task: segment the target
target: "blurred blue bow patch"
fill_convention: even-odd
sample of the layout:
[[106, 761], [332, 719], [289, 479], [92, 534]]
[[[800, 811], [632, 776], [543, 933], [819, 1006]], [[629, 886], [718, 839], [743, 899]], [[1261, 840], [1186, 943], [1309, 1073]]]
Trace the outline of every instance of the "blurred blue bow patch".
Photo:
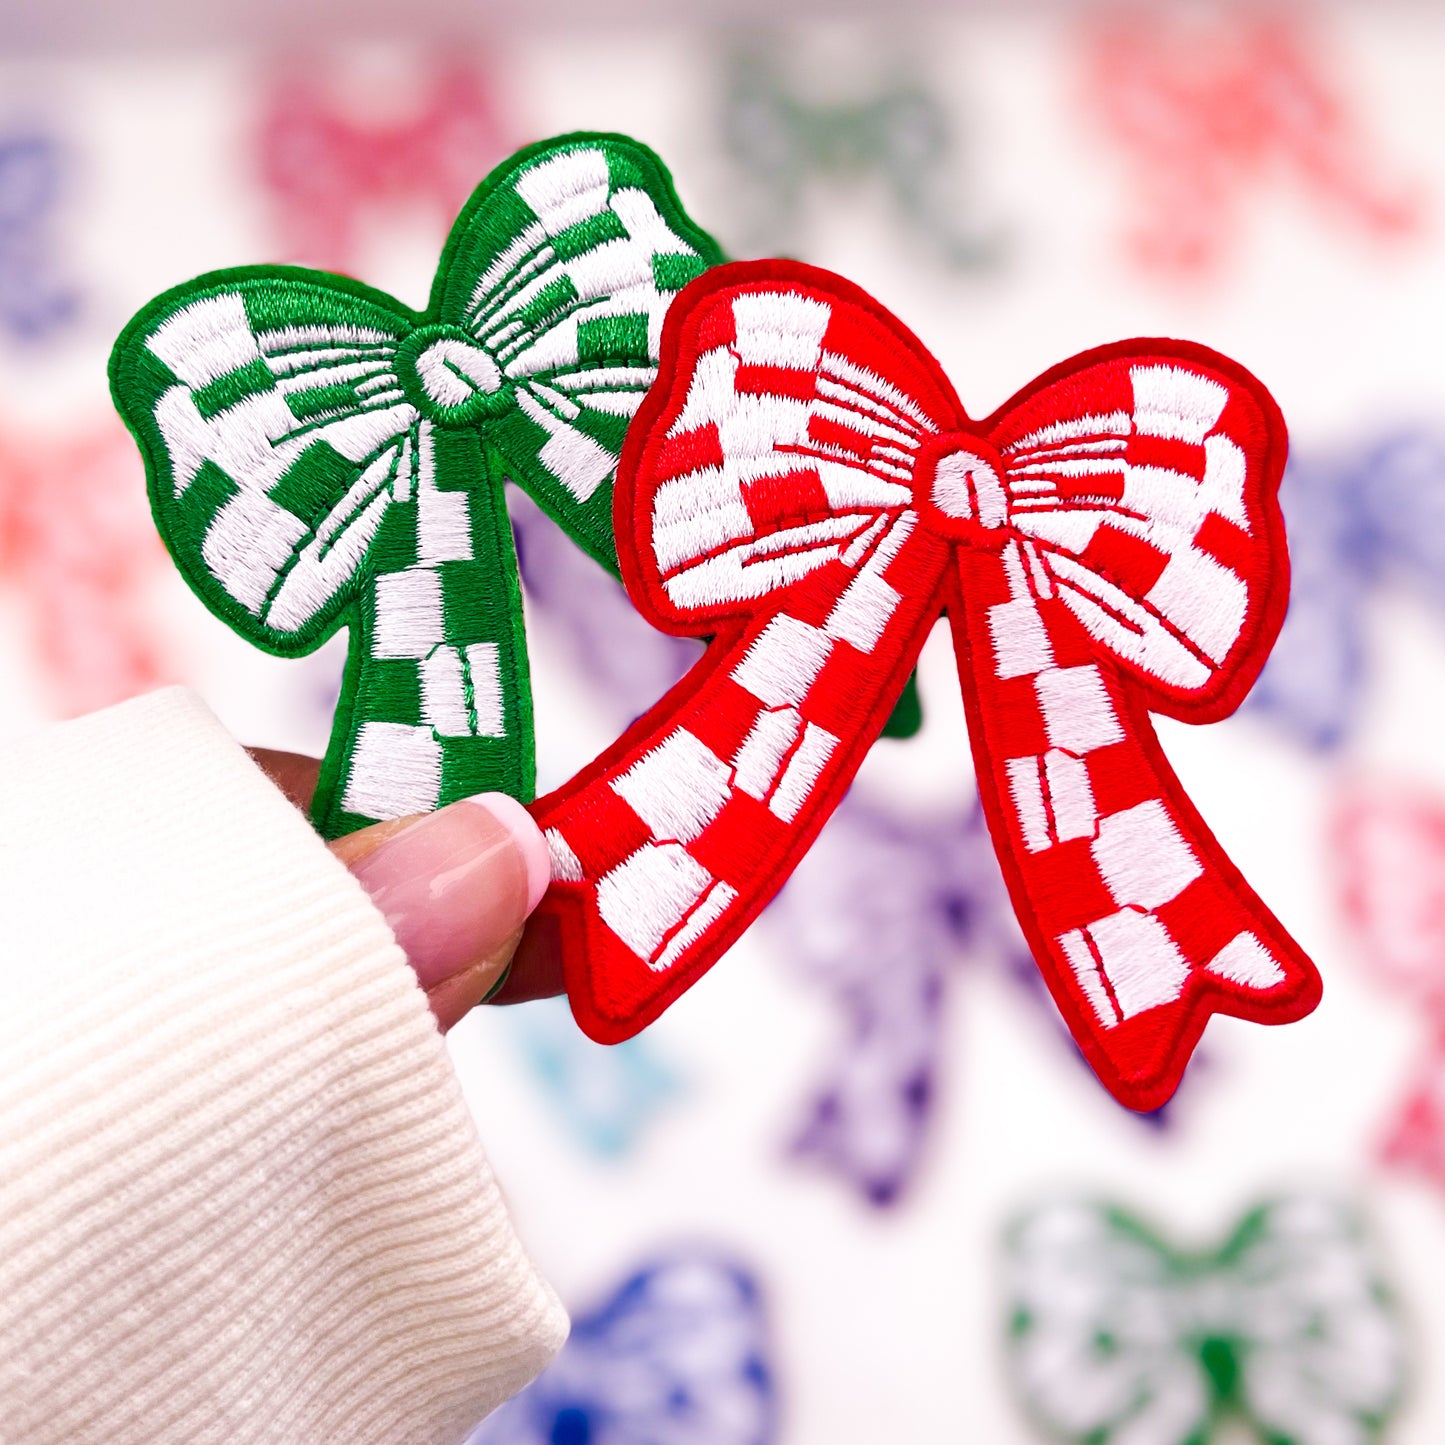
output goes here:
[[0, 137], [0, 331], [21, 342], [41, 341], [67, 326], [75, 317], [78, 306], [77, 290], [57, 276], [55, 268], [57, 214], [65, 187], [66, 156], [60, 142], [38, 131], [20, 130]]
[[1265, 717], [1306, 748], [1327, 753], [1348, 741], [1370, 684], [1370, 602], [1377, 591], [1390, 586], [1408, 590], [1445, 620], [1445, 439], [1422, 431], [1402, 431], [1331, 456], [1291, 460], [1280, 493], [1290, 543], [1292, 592], [1286, 622], [1267, 665], [1246, 704], [1246, 711]]
[[471, 1438], [468, 1445], [770, 1445], [777, 1437], [777, 1392], [760, 1286], [746, 1269], [708, 1252], [677, 1253], [638, 1270], [596, 1311], [575, 1317], [570, 1339], [556, 1360], [534, 1383], [489, 1418]]

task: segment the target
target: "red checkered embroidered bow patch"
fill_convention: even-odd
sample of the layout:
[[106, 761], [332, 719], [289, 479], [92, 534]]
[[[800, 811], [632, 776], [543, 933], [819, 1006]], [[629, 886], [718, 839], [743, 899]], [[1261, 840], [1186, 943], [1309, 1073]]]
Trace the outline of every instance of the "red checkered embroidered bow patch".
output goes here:
[[1153, 1109], [1169, 1097], [1211, 1012], [1279, 1023], [1307, 1014], [1320, 995], [1317, 972], [1231, 864], [1184, 794], [1158, 746], [1147, 711], [1210, 722], [1235, 708], [1262, 665], [1285, 611], [1287, 560], [1275, 494], [1286, 450], [1282, 418], [1261, 385], [1227, 358], [1178, 342], [1133, 341], [1082, 355], [1047, 374], [987, 421], [974, 423], [921, 343], [868, 295], [829, 273], [791, 262], [717, 267], [683, 291], [666, 318], [659, 375], [627, 438], [616, 488], [616, 529], [623, 574], [636, 606], [662, 630], [717, 637], [695, 669], [590, 769], [533, 808], [552, 845], [555, 881], [535, 923], [533, 943], [555, 930], [575, 1014], [588, 1034], [607, 1042], [633, 1035], [699, 978], [769, 900], [846, 790], [942, 611], [952, 624], [980, 791], [1014, 905], [1058, 1005], [1106, 1086], [1129, 1107]]

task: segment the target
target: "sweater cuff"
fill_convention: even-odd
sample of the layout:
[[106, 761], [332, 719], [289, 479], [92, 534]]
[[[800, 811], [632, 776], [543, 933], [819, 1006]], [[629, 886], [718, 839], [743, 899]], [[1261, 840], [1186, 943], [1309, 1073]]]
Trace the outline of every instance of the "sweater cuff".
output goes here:
[[564, 1340], [567, 1319], [517, 1240], [423, 996], [383, 920], [345, 869], [193, 695], [177, 688], [57, 727], [12, 747], [0, 766], [0, 1220], [0, 1437], [41, 1445], [242, 1442], [455, 1445], [482, 1416], [536, 1375]]

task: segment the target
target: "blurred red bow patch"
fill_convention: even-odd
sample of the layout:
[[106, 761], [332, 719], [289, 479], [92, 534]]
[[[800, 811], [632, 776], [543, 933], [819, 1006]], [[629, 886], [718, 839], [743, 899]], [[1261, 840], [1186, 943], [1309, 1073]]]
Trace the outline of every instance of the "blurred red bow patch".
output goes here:
[[942, 612], [952, 625], [981, 796], [1015, 909], [1056, 1002], [1101, 1079], [1130, 1108], [1153, 1109], [1171, 1095], [1210, 1013], [1283, 1023], [1311, 1011], [1321, 988], [1314, 968], [1225, 856], [1159, 751], [1148, 711], [1208, 723], [1234, 710], [1261, 668], [1285, 612], [1288, 559], [1275, 495], [1287, 448], [1283, 422], [1267, 391], [1241, 367], [1199, 346], [1136, 340], [1093, 351], [1056, 367], [986, 421], [972, 422], [934, 358], [868, 294], [824, 270], [778, 261], [717, 267], [685, 289], [666, 316], [659, 375], [627, 437], [618, 477], [614, 514], [623, 575], [637, 608], [664, 632], [716, 637], [691, 673], [583, 774], [533, 808], [552, 845], [555, 881], [533, 927], [556, 932], [575, 1015], [593, 1038], [615, 1042], [643, 1028], [711, 966], [771, 898], [843, 795]]
[[1424, 1017], [1429, 1029], [1425, 1050], [1415, 1066], [1408, 1093], [1397, 1106], [1381, 1147], [1381, 1156], [1391, 1165], [1420, 1173], [1445, 1190], [1445, 804], [1412, 788], [1349, 795], [1339, 810], [1335, 832], [1336, 854], [1345, 914], [1363, 946], [1363, 954], [1380, 980], [1408, 999], [1414, 1011]]

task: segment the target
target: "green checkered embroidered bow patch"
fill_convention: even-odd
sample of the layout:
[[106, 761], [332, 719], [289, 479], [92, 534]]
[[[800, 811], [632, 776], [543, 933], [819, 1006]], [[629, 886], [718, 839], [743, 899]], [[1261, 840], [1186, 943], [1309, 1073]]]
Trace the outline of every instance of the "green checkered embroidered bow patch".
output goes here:
[[1230, 1418], [1241, 1423], [1264, 1445], [1362, 1445], [1377, 1440], [1401, 1393], [1404, 1370], [1403, 1332], [1353, 1213], [1332, 1199], [1300, 1195], [1268, 1204], [1248, 1214], [1217, 1253], [1180, 1254], [1118, 1209], [1086, 1204], [1047, 1206], [1016, 1223], [1008, 1238], [1009, 1346], [1013, 1373], [1031, 1415], [1053, 1435], [1077, 1445], [1208, 1445]]
[[350, 629], [350, 654], [312, 817], [327, 837], [494, 788], [529, 800], [535, 771], [530, 685], [516, 564], [502, 483], [515, 481], [590, 555], [615, 570], [610, 497], [616, 461], [630, 418], [655, 376], [662, 318], [676, 291], [721, 257], [714, 242], [689, 221], [657, 156], [624, 136], [574, 135], [529, 147], [498, 167], [474, 193], [453, 228], [424, 314], [345, 277], [268, 265], [207, 274], [144, 307], [120, 336], [110, 362], [114, 400], [145, 454], [154, 516], [178, 566], [209, 607], [256, 646], [284, 656], [310, 652], [343, 625]]

